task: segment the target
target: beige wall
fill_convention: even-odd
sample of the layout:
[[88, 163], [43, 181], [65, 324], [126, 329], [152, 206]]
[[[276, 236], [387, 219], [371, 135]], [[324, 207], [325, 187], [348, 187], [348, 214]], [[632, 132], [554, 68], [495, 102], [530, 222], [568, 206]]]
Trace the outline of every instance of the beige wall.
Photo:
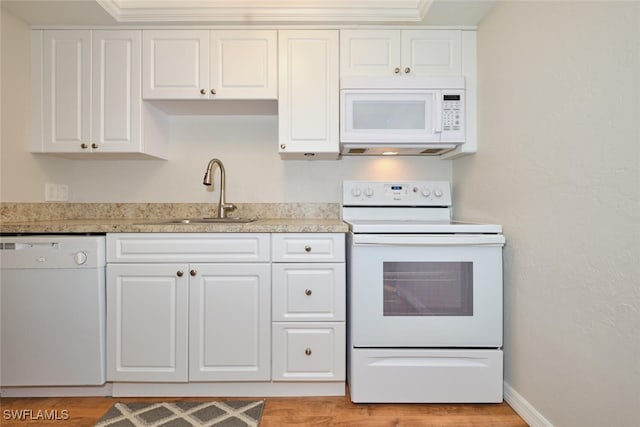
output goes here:
[[640, 419], [640, 23], [640, 2], [530, 2], [500, 2], [479, 27], [479, 154], [454, 162], [455, 204], [459, 216], [503, 223], [507, 242], [505, 249], [505, 381], [516, 393], [516, 403], [532, 405], [533, 414], [559, 427], [637, 426]]
[[227, 171], [227, 195], [230, 202], [340, 202], [340, 183], [346, 179], [451, 179], [452, 162], [433, 158], [344, 158], [338, 161], [282, 161], [277, 153], [277, 116], [204, 117], [170, 116], [170, 161], [78, 161], [28, 153], [29, 129], [29, 102], [30, 38], [28, 25], [3, 10], [2, 18], [2, 127], [0, 187], [0, 201], [25, 202], [44, 201], [44, 186], [46, 182], [69, 185], [70, 201], [85, 202], [217, 202], [217, 184], [213, 192], [201, 184], [208, 160], [214, 156], [223, 160]]
[[0, 8], [1, 20], [1, 119], [0, 164], [0, 200], [7, 201], [44, 200], [44, 183], [70, 180], [71, 175], [65, 161], [58, 159], [43, 161], [28, 153], [29, 124], [30, 68], [30, 32], [28, 27], [20, 20]]

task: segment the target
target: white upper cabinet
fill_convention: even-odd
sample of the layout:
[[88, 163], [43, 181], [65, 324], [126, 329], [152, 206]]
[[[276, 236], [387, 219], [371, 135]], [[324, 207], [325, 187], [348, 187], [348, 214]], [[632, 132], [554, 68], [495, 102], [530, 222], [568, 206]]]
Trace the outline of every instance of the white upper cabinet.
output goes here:
[[143, 31], [143, 99], [195, 99], [208, 98], [209, 81], [208, 77], [209, 69], [209, 30], [194, 30], [166, 31], [162, 30], [154, 31]]
[[166, 158], [165, 122], [153, 107], [143, 105], [141, 99], [141, 32], [134, 30], [93, 31], [87, 30], [35, 30], [32, 39], [32, 129], [31, 152], [52, 153], [70, 157], [102, 153], [117, 154], [116, 158], [137, 157], [141, 155]]
[[229, 99], [277, 99], [277, 30], [249, 31], [227, 30], [229, 31], [212, 31], [211, 36], [211, 87], [217, 92], [214, 98]]
[[143, 99], [277, 99], [277, 30], [144, 30], [143, 35]]
[[339, 41], [338, 30], [284, 30], [279, 32], [279, 91], [278, 102], [279, 124], [279, 152], [283, 158], [304, 159], [334, 159], [338, 157], [339, 151]]
[[58, 31], [37, 32], [37, 38], [34, 37], [34, 50], [40, 48], [34, 55], [34, 61], [41, 61], [41, 68], [34, 64], [34, 74], [38, 71], [37, 79], [42, 91], [42, 98], [37, 100], [42, 104], [42, 138], [34, 142], [42, 146], [40, 151], [57, 152], [77, 152], [89, 149], [91, 136], [91, 31], [60, 30]]
[[341, 30], [340, 35], [340, 60], [341, 76], [359, 75], [374, 76], [407, 75], [426, 75], [430, 76], [447, 75], [461, 75], [462, 69], [461, 30]]
[[140, 79], [141, 65], [141, 36], [139, 31], [94, 31], [92, 39], [92, 61], [93, 67], [92, 92], [93, 96], [92, 105], [92, 145], [97, 144], [101, 152], [111, 152], [130, 151], [139, 144], [141, 134], [140, 130], [141, 124]]

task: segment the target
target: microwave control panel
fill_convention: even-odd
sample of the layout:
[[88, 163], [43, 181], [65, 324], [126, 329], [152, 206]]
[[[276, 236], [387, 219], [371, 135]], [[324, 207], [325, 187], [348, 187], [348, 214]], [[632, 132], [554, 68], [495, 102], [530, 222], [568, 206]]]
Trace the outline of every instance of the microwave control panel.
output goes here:
[[464, 113], [463, 92], [461, 91], [443, 91], [442, 96], [442, 128], [443, 132], [460, 132], [463, 128]]

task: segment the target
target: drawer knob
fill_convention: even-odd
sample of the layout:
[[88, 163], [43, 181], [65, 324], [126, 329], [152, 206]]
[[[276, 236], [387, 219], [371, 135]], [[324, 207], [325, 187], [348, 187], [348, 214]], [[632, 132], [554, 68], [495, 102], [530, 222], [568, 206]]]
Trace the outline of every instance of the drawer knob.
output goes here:
[[84, 143], [82, 143], [81, 146], [82, 149], [86, 149], [88, 148], [88, 144]]
[[205, 95], [206, 93], [205, 89], [201, 89], [200, 92], [201, 95]]
[[215, 89], [211, 89], [210, 92], [212, 95], [216, 95], [216, 91]]
[[312, 249], [311, 246], [307, 245], [306, 244], [304, 248], [305, 252], [311, 252]]
[[309, 296], [312, 295], [312, 290], [310, 289], [306, 289], [305, 291], [305, 295]]
[[93, 149], [97, 149], [98, 148], [98, 144], [94, 143], [92, 143], [91, 146]]
[[408, 67], [406, 67], [404, 71], [406, 73], [404, 74], [409, 74], [411, 71], [412, 70]]
[[176, 275], [179, 277], [181, 277], [185, 274], [184, 273], [182, 270], [178, 270], [180, 271], [177, 271]]
[[309, 356], [313, 353], [312, 352], [310, 348], [306, 348], [305, 351], [305, 355]]
[[394, 73], [396, 74], [399, 74], [400, 73], [400, 69], [401, 68], [397, 67], [394, 69]]
[[193, 269], [191, 271], [190, 269], [190, 274], [193, 278], [194, 277], [197, 275], [197, 270]]

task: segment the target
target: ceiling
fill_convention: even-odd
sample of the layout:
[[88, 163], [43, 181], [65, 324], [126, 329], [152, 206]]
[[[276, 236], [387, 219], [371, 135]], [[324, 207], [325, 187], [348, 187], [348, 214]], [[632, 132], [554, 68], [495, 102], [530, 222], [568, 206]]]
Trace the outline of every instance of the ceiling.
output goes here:
[[64, 25], [116, 26], [137, 25], [200, 25], [233, 24], [241, 25], [254, 24], [348, 24], [457, 25], [477, 25], [493, 6], [497, 0], [0, 0], [2, 8], [33, 26]]

